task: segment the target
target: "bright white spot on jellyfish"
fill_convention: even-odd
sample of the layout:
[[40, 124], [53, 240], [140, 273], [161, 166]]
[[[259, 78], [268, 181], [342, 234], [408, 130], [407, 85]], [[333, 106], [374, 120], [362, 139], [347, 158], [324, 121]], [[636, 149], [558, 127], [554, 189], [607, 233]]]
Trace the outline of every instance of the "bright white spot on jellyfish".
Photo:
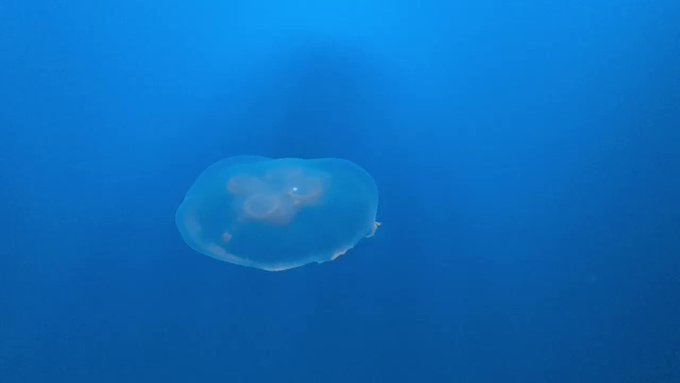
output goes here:
[[308, 178], [306, 179], [299, 179], [295, 180], [297, 186], [293, 186], [287, 193], [293, 204], [298, 205], [310, 204], [316, 201], [321, 195], [323, 191], [323, 186], [320, 180], [313, 178]]
[[284, 270], [314, 262], [320, 263], [335, 259], [349, 250], [362, 238], [373, 234], [378, 225], [375, 221], [378, 198], [375, 182], [363, 169], [348, 161], [337, 159], [304, 160], [298, 159], [282, 159], [274, 160], [263, 157], [244, 156], [225, 159], [211, 166], [202, 173], [191, 187], [177, 211], [177, 227], [189, 246], [202, 253], [227, 262], [273, 271]]

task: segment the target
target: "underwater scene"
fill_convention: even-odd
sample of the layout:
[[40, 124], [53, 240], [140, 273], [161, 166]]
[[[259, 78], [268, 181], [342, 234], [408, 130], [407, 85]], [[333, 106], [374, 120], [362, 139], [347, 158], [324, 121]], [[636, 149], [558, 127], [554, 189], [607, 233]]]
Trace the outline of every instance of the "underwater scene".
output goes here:
[[218, 382], [337, 383], [680, 383], [680, 0], [602, 0], [361, 0], [210, 0], [184, 1], [0, 0], [0, 383]]

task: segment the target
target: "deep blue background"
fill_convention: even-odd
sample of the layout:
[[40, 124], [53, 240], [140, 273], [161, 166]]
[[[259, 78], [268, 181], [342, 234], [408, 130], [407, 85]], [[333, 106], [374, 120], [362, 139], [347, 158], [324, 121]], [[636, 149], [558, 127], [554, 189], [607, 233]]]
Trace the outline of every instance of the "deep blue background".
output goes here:
[[[0, 382], [645, 382], [680, 382], [680, 4], [677, 0], [457, 1], [161, 1], [0, 1]], [[380, 232], [338, 261], [270, 274], [219, 262], [191, 251], [182, 241], [173, 223], [175, 209], [195, 177], [214, 160], [238, 154], [348, 158], [372, 172], [381, 190]]]

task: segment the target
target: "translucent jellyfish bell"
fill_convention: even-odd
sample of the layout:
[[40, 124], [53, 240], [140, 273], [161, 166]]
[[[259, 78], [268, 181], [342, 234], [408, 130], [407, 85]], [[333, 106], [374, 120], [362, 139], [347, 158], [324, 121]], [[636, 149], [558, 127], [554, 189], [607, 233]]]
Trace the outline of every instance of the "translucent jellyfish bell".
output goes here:
[[331, 158], [310, 160], [294, 159], [274, 159], [252, 156], [240, 156], [225, 159], [213, 164], [202, 173], [191, 187], [176, 214], [176, 223], [185, 242], [196, 251], [227, 262], [272, 271], [284, 270], [315, 262], [320, 263], [335, 259], [356, 245], [362, 238], [372, 236], [379, 224], [375, 221], [378, 201], [377, 187], [371, 176], [357, 165], [345, 160]]

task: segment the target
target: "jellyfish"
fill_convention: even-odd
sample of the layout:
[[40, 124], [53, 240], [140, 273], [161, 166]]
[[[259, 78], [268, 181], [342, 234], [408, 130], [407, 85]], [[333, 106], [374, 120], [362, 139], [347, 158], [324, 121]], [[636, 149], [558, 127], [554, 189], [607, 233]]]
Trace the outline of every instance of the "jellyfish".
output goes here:
[[257, 156], [237, 156], [220, 160], [201, 173], [189, 190], [176, 212], [176, 224], [184, 241], [195, 251], [229, 263], [270, 271], [281, 271], [313, 263], [322, 263], [336, 259], [352, 248], [363, 238], [372, 236], [380, 225], [376, 220], [378, 193], [375, 181], [364, 169], [349, 161], [335, 158], [313, 159], [308, 160], [293, 158], [273, 159]]

